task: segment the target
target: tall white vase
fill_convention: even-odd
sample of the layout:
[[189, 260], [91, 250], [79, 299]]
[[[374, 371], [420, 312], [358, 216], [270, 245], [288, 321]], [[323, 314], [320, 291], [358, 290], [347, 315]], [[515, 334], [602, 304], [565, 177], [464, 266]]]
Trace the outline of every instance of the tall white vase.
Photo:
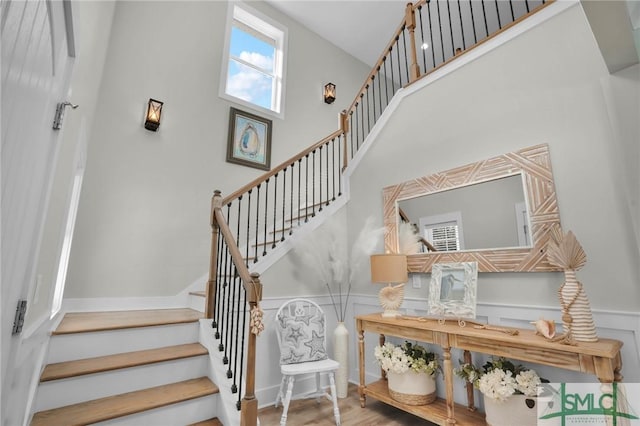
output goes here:
[[348, 393], [348, 365], [349, 359], [348, 355], [349, 335], [348, 330], [343, 322], [339, 322], [334, 331], [334, 358], [340, 365], [336, 373], [335, 381], [336, 383], [336, 392], [338, 398], [346, 398]]

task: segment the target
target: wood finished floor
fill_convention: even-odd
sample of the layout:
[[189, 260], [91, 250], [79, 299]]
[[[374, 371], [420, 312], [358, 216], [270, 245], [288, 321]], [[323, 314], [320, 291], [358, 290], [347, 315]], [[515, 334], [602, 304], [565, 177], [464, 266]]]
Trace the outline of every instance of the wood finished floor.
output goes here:
[[[350, 384], [347, 398], [338, 400], [342, 426], [430, 426], [432, 423], [371, 398], [367, 398], [366, 407], [361, 409], [356, 385]], [[308, 425], [327, 426], [335, 425], [332, 403], [328, 400], [323, 400], [319, 403], [314, 399], [291, 401], [288, 412], [287, 425], [296, 426]], [[272, 406], [259, 410], [259, 418], [262, 426], [279, 425], [282, 409], [281, 404], [277, 409]]]

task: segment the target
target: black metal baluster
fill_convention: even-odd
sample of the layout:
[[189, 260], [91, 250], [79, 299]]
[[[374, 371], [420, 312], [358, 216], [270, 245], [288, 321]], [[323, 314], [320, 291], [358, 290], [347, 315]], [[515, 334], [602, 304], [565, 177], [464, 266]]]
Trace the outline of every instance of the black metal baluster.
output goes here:
[[[298, 226], [300, 225], [301, 211], [300, 205], [301, 199], [301, 179], [302, 159], [301, 157], [298, 161], [298, 167], [299, 165], [298, 172], [298, 207], [296, 215], [297, 215], [297, 222]], [[293, 217], [292, 215], [292, 219], [293, 221]]]
[[436, 67], [435, 56], [435, 48], [433, 38], [433, 28], [431, 16], [430, 7], [431, 3], [429, 1], [427, 4], [427, 11], [429, 23], [429, 27], [431, 48], [433, 65], [434, 69]]
[[352, 148], [352, 158], [358, 150], [359, 148], [359, 126], [358, 107], [359, 103], [355, 103], [355, 126], [352, 126], [352, 132], [354, 127], [355, 127], [356, 133], [356, 147], [354, 152], [353, 147]]
[[286, 166], [283, 170], [283, 185], [282, 195], [282, 220], [281, 218], [282, 225], [281, 234], [281, 238], [280, 242], [285, 240], [285, 221], [286, 199], [286, 174], [287, 168]]
[[374, 126], [377, 121], [376, 110], [376, 102], [375, 83], [375, 75], [373, 75], [372, 78], [372, 88], [373, 106], [373, 110]]
[[[240, 375], [241, 380], [239, 380], [238, 398], [236, 403], [236, 407], [238, 411], [241, 409], [242, 385], [244, 374], [244, 355], [245, 351], [241, 350], [240, 359]], [[241, 334], [242, 332], [242, 339], [241, 337], [242, 346], [241, 346], [244, 350], [245, 344], [245, 340], [247, 329], [246, 323], [247, 313], [247, 305], [246, 288], [242, 287], [244, 296], [243, 311], [243, 324]]]
[[473, 12], [473, 1], [471, 0], [469, 0], [470, 9], [471, 15], [471, 19], [474, 37], [474, 42], [476, 45], [478, 41], [477, 38], [475, 22], [475, 18]]
[[386, 55], [383, 59], [384, 76], [385, 88], [385, 98], [386, 100], [385, 109], [387, 105], [388, 107], [389, 102], [388, 87], [388, 81], [386, 65]]
[[[354, 140], [353, 133], [354, 128], [353, 123], [353, 111], [350, 111], [349, 116], [350, 114], [350, 124], [351, 122], [350, 131], [350, 136], [351, 154], [351, 158], [353, 158], [354, 153], [354, 151], [355, 153], [353, 144]], [[357, 114], [356, 116], [356, 121], [357, 119]]]
[[392, 93], [391, 99], [395, 94], [395, 83], [394, 79], [393, 60], [393, 47], [392, 45], [389, 49], [390, 66], [391, 70]]
[[[342, 159], [341, 157], [342, 149], [340, 149], [340, 145], [339, 143], [338, 156], [338, 196], [341, 196], [341, 184], [342, 164]], [[344, 137], [344, 142], [346, 145], [346, 134]], [[342, 137], [343, 136], [339, 137], [342, 138]]]
[[249, 259], [250, 259], [249, 255], [250, 237], [251, 203], [252, 189], [249, 189], [247, 193], [248, 195], [247, 219], [246, 232], [246, 247], [245, 260], [245, 264], [248, 268], [249, 264]]
[[255, 238], [255, 245], [254, 262], [255, 264], [258, 260], [258, 249], [259, 243], [258, 245], [259, 231], [259, 224], [260, 208], [259, 210], [260, 202], [260, 192], [261, 184], [257, 185], [256, 215]]
[[510, 9], [511, 13], [512, 21], [510, 22], [514, 22], [515, 20], [515, 16], [514, 11], [513, 4], [512, 0], [509, 0]]
[[437, 11], [440, 37], [441, 47], [442, 58], [442, 62], [446, 61], [445, 60], [444, 51], [444, 43], [442, 29], [441, 18], [441, 14], [439, 5], [439, 1], [436, 0]]
[[[239, 341], [239, 329], [235, 334], [235, 346], [233, 374], [233, 383], [231, 387], [232, 393], [236, 393], [238, 389], [237, 385], [238, 373], [237, 375], [238, 367], [238, 359], [240, 356], [240, 354], [244, 352], [243, 347], [238, 347]], [[237, 298], [236, 309], [236, 318], [235, 322], [238, 327], [240, 324], [240, 316], [239, 318], [241, 308], [240, 304], [242, 298], [240, 294], [241, 292], [241, 288], [243, 287], [241, 278], [239, 280], [239, 285]], [[243, 327], [244, 330], [244, 324]], [[242, 378], [242, 376], [239, 377]]]
[[312, 217], [315, 217], [315, 205], [316, 207], [315, 198], [315, 194], [316, 196], [315, 190], [316, 174], [315, 157], [316, 151], [315, 148], [312, 152]]
[[[320, 145], [319, 150], [319, 167], [318, 171], [319, 177], [318, 175], [319, 185], [319, 210], [317, 211], [322, 211], [323, 208], [322, 205], [323, 204], [322, 199], [323, 195], [322, 194], [322, 154], [323, 145]], [[315, 152], [314, 150], [314, 154], [315, 156]]]
[[447, 11], [449, 24], [450, 32], [451, 43], [452, 53], [452, 57], [455, 56], [455, 50], [453, 34], [452, 22], [451, 15], [450, 7], [450, 3], [451, 2], [447, 1]]
[[307, 153], [305, 157], [305, 210], [305, 223], [308, 222], [308, 207], [309, 209], [308, 202], [309, 183], [308, 168], [309, 154]]
[[370, 113], [370, 107], [369, 88], [371, 86], [367, 85], [366, 87], [367, 103], [367, 135], [369, 134], [371, 130]]
[[400, 51], [399, 40], [399, 36], [396, 36], [396, 40], [395, 38], [396, 44], [397, 61], [398, 67], [399, 87], [399, 89], [403, 87], [402, 78], [401, 68]]
[[377, 82], [378, 80], [378, 85], [379, 101], [380, 115], [382, 115], [384, 109], [383, 107], [382, 100], [382, 96], [381, 83], [382, 75], [380, 72], [380, 68], [378, 65], [377, 71], [377, 75], [378, 77]]
[[460, 1], [458, 1], [458, 7], [460, 26], [462, 38], [462, 49], [465, 50], [466, 50], [466, 45], [464, 33], [464, 29], [462, 17], [461, 6]]
[[420, 40], [422, 41], [422, 45], [420, 46], [421, 54], [423, 61], [424, 71], [425, 75], [427, 73], [427, 69], [426, 54], [424, 46], [425, 41], [424, 40], [424, 24], [422, 14], [422, 6], [418, 6], [418, 10], [420, 25]]
[[[271, 248], [274, 249], [276, 246], [276, 220], [277, 202], [278, 174], [277, 172], [274, 176], [274, 190], [273, 213], [273, 229], [272, 233], [273, 237], [272, 246]], [[266, 244], [266, 239], [265, 242]]]
[[262, 247], [263, 245], [263, 257], [267, 255], [266, 248], [267, 243], [268, 213], [268, 206], [269, 184], [269, 179], [265, 179], [265, 198], [264, 221], [264, 227], [263, 242]]
[[408, 51], [407, 52], [406, 37], [406, 28], [402, 30], [403, 46], [405, 62], [405, 70], [407, 81], [407, 83], [411, 82], [409, 74]]
[[228, 335], [227, 341], [228, 353], [229, 355], [228, 362], [224, 363], [228, 365], [228, 367], [226, 374], [227, 378], [229, 379], [233, 377], [232, 365], [233, 363], [232, 361], [234, 357], [234, 350], [237, 351], [237, 349], [233, 345], [234, 341], [233, 338], [233, 334], [238, 334], [233, 332], [235, 330], [234, 323], [233, 310], [234, 302], [236, 297], [237, 283], [237, 271], [234, 264], [233, 268], [234, 272], [231, 287], [231, 295], [229, 299], [228, 314], [229, 328], [231, 331]]
[[527, 13], [531, 12], [530, 11], [528, 0], [525, 0], [525, 4]]
[[486, 8], [484, 2], [484, 0], [481, 0], [483, 14], [484, 24], [485, 24], [486, 36], [487, 37], [489, 36], [488, 23], [486, 15]]
[[222, 265], [223, 261], [223, 236], [218, 232], [218, 247], [216, 265], [216, 296], [215, 319], [214, 323], [211, 325], [216, 329], [215, 334], [215, 340], [220, 339], [220, 314], [221, 308], [220, 308], [222, 296], [223, 284], [222, 278], [223, 274], [223, 269]]
[[335, 139], [336, 138], [332, 139], [332, 171], [333, 169], [332, 176], [332, 201], [335, 201], [336, 195], [335, 197], [336, 170], [339, 169], [340, 165], [336, 167], [335, 158]]
[[[328, 141], [326, 145], [325, 143], [326, 150], [325, 148], [325, 157], [326, 163], [325, 167], [326, 183], [325, 189], [326, 193], [326, 205], [328, 206], [330, 202], [329, 191], [329, 148]], [[322, 197], [321, 200], [322, 202]]]
[[[360, 96], [360, 103], [359, 103], [361, 115], [362, 137], [362, 142], [363, 144], [366, 138], [364, 128], [364, 93], [361, 93]], [[358, 148], [359, 150], [359, 145]]]
[[497, 14], [498, 26], [500, 30], [502, 27], [501, 23], [499, 7], [498, 2], [499, 1], [495, 0], [496, 14]]

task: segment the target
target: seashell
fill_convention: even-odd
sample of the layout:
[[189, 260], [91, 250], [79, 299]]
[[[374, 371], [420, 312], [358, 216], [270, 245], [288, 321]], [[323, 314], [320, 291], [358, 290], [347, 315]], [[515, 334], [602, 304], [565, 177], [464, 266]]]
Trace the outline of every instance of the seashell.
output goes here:
[[552, 339], [556, 333], [556, 328], [554, 320], [549, 320], [541, 318], [536, 321], [530, 323], [535, 325], [536, 333], [548, 339]]
[[379, 293], [379, 299], [382, 307], [387, 310], [394, 310], [398, 309], [401, 305], [403, 301], [404, 295], [404, 284], [400, 284], [395, 286], [388, 286], [383, 288]]

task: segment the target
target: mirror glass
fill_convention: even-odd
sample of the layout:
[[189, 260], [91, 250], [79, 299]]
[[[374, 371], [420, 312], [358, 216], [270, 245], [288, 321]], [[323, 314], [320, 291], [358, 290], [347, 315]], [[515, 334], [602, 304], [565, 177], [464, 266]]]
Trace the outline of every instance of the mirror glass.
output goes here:
[[[399, 215], [408, 219], [410, 223], [415, 224], [421, 236], [431, 243], [439, 251], [475, 250], [514, 247], [530, 247], [529, 228], [522, 174], [515, 175], [403, 200], [398, 200]], [[445, 227], [455, 227], [455, 235], [446, 235]], [[451, 237], [458, 241], [450, 242]]]
[[[425, 233], [425, 218], [433, 217], [445, 216], [444, 225], [435, 230], [422, 244], [434, 246], [427, 251], [415, 254], [407, 253], [408, 272], [431, 272], [434, 264], [457, 262], [477, 262], [479, 272], [557, 271], [561, 269], [549, 263], [546, 253], [548, 243], [556, 233], [561, 232], [560, 217], [554, 182], [548, 145], [540, 144], [462, 166], [409, 180], [383, 189], [383, 214], [385, 229], [385, 251], [398, 254], [401, 246], [399, 232], [401, 217], [407, 217], [407, 221], [418, 225], [421, 238]], [[456, 229], [449, 225], [452, 216], [462, 224], [458, 237], [461, 243], [456, 243]], [[404, 225], [402, 235], [406, 234]]]

